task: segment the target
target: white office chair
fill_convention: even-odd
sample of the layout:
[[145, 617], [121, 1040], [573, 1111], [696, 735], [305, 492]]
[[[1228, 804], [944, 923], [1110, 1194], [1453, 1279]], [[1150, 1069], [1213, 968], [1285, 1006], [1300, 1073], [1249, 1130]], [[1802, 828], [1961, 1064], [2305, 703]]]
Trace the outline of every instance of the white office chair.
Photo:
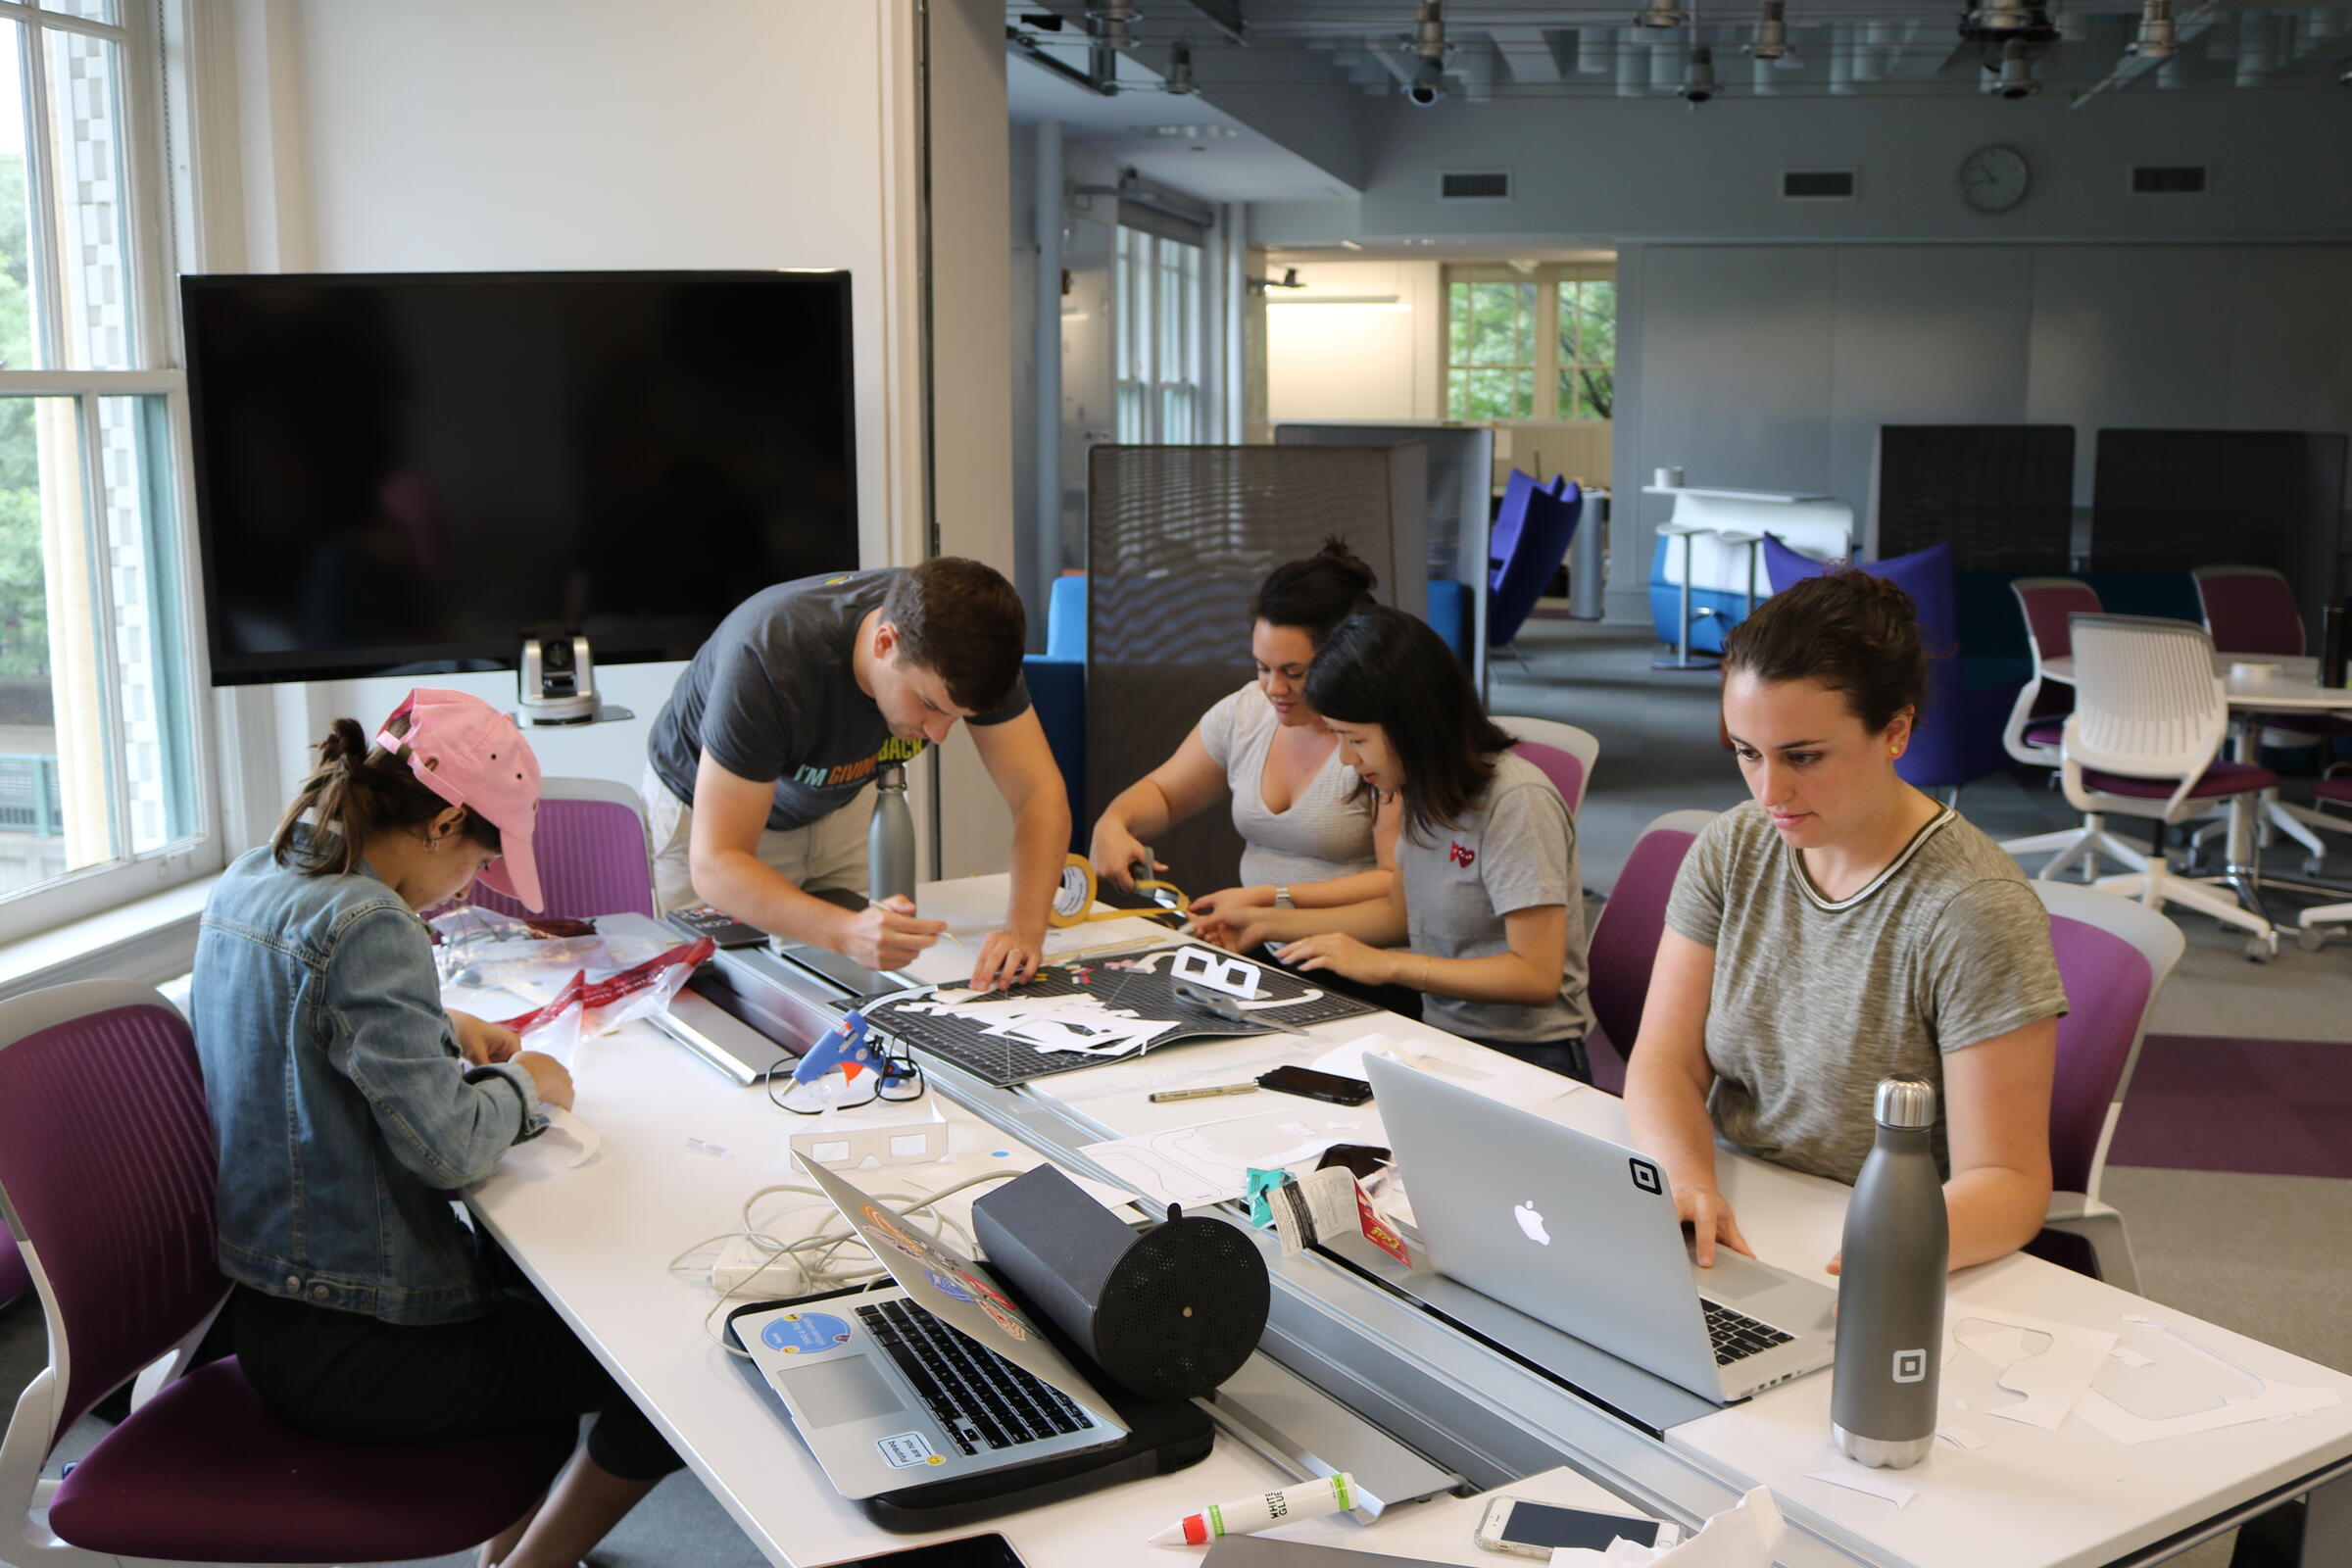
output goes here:
[[[2264, 767], [2217, 760], [2229, 724], [2224, 683], [2214, 672], [2211, 640], [2202, 628], [2187, 622], [2135, 616], [2077, 614], [2070, 621], [2077, 675], [2077, 707], [2062, 729], [2062, 786], [2071, 804], [2086, 814], [2120, 812], [2171, 825], [2189, 820], [2223, 804], [2277, 787], [2277, 775]], [[2211, 880], [2174, 873], [2160, 849], [2143, 870], [2099, 878], [2096, 888], [2138, 899], [2153, 909], [2178, 902], [2252, 933], [2246, 956], [2260, 960], [2276, 956], [2278, 937], [2271, 922], [2211, 886]]]
[[1580, 813], [1582, 799], [1589, 789], [1592, 771], [1597, 758], [1598, 741], [1592, 733], [1569, 723], [1536, 717], [1494, 715], [1492, 721], [1519, 740], [1552, 748], [1572, 758], [1578, 765], [1575, 778], [1566, 781], [1550, 768], [1545, 770], [1558, 788], [1573, 819]]
[[[2063, 713], [2035, 717], [2044, 688], [2047, 661], [2072, 654], [2068, 617], [2076, 613], [2097, 613], [2102, 606], [2094, 590], [2079, 579], [2058, 577], [2017, 578], [2011, 585], [2020, 607], [2034, 662], [2034, 675], [2022, 688], [2002, 736], [2006, 752], [2022, 763], [2058, 770], [2062, 764]], [[2078, 827], [2004, 841], [2000, 847], [2017, 857], [2047, 853], [2055, 857], [2040, 869], [2039, 876], [2054, 879], [2080, 860], [2088, 879], [2095, 879], [2102, 857], [2137, 871], [2146, 869], [2147, 857], [2107, 830], [2103, 816], [2093, 812]]]

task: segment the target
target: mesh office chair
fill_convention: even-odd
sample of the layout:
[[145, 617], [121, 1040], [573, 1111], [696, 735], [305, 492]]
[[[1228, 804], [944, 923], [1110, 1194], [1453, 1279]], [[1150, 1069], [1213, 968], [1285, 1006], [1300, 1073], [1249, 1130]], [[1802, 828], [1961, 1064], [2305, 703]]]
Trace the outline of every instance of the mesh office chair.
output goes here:
[[[2012, 582], [2025, 622], [2034, 672], [2020, 693], [2003, 735], [2004, 750], [2017, 761], [2053, 769], [2053, 780], [2062, 763], [2062, 738], [2065, 715], [2072, 708], [2071, 688], [2046, 676], [2047, 661], [2072, 656], [2068, 618], [2075, 613], [2097, 613], [2101, 607], [2096, 592], [2076, 578], [2027, 577]], [[2101, 856], [2134, 870], [2145, 870], [2148, 857], [2106, 830], [2103, 815], [2087, 815], [2081, 826], [2003, 842], [2000, 847], [2017, 857], [2046, 853], [2055, 856], [2038, 874], [2055, 879], [2080, 860], [2087, 877], [2096, 878]]]
[[[533, 843], [545, 907], [536, 913], [545, 918], [582, 918], [626, 912], [656, 915], [651, 846], [641, 799], [633, 788], [600, 778], [543, 778]], [[477, 882], [468, 897], [472, 904], [520, 918], [531, 914], [520, 902]]]
[[[296, 1432], [266, 1407], [231, 1357], [188, 1370], [194, 1350], [229, 1290], [216, 1263], [216, 1148], [190, 1026], [152, 989], [115, 980], [53, 987], [0, 1004], [0, 1209], [16, 1232], [47, 1320], [50, 1362], [20, 1397], [0, 1450], [0, 1551], [21, 1568], [121, 1568], [120, 1559], [213, 1563], [339, 1563], [435, 1556], [474, 1546], [512, 1524], [541, 1495], [573, 1449], [577, 1423], [567, 1419], [459, 1442], [391, 1446], [334, 1444]], [[61, 1481], [42, 1475], [62, 1434], [100, 1399], [142, 1372], [142, 1402]]]
[[2099, 1278], [2128, 1292], [2139, 1289], [2123, 1216], [2100, 1199], [2099, 1189], [2109, 1147], [2144, 1036], [2149, 1009], [2184, 949], [2184, 939], [2176, 925], [2141, 906], [2086, 888], [2037, 880], [2032, 885], [2051, 914], [2051, 938], [2070, 1009], [2058, 1026], [2058, 1049], [2050, 1119], [2053, 1189], [2044, 1227], [2082, 1238], [2090, 1247]]
[[[2134, 616], [2077, 614], [2070, 621], [2077, 673], [2077, 707], [2063, 726], [2062, 785], [2070, 802], [2085, 814], [2121, 812], [2172, 825], [2277, 787], [2277, 775], [2267, 768], [2218, 760], [2229, 717], [2223, 683], [2213, 672], [2212, 643], [2202, 628], [2185, 622]], [[2152, 909], [2176, 902], [2251, 932], [2247, 956], [2265, 960], [2276, 954], [2277, 934], [2271, 923], [2201, 879], [2173, 872], [2160, 847], [2143, 870], [2099, 878], [2097, 888], [2138, 898]]]
[[1557, 788], [1573, 819], [1578, 814], [1598, 751], [1598, 740], [1588, 731], [1566, 723], [1543, 718], [1495, 715], [1493, 721], [1521, 742], [1511, 749], [1543, 769]]

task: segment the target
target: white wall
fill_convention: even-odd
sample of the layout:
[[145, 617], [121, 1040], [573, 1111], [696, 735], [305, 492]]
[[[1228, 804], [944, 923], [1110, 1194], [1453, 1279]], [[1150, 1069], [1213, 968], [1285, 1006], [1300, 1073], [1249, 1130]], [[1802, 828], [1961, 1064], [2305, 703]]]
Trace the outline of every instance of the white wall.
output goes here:
[[[2352, 246], [1636, 246], [1620, 253], [1618, 471], [1630, 475], [1680, 465], [1692, 485], [1830, 492], [1868, 514], [1875, 426], [1889, 422], [2065, 423], [2077, 428], [2076, 503], [2089, 504], [2097, 429], [2108, 426], [2352, 430]], [[1647, 618], [1640, 597], [1666, 497], [1622, 498], [1611, 541], [1620, 568], [1611, 586], [1611, 613]]]
[[[207, 117], [214, 194], [240, 185], [234, 222], [210, 204], [197, 266], [206, 270], [385, 270], [847, 268], [853, 275], [855, 411], [861, 564], [906, 563], [924, 555], [922, 476], [927, 434], [957, 482], [941, 490], [941, 547], [1012, 570], [1004, 347], [999, 334], [968, 325], [976, 312], [999, 320], [1006, 284], [1001, 262], [1005, 217], [1002, 19], [973, 0], [933, 7], [935, 138], [945, 152], [934, 235], [943, 255], [964, 257], [946, 281], [962, 316], [933, 345], [944, 414], [935, 432], [922, 424], [912, 14], [898, 5], [854, 9], [824, 27], [822, 71], [811, 70], [807, 17], [764, 0], [710, 0], [685, 12], [624, 0], [534, 0], [489, 6], [459, 0], [352, 5], [345, 0], [239, 0], [218, 43], [232, 56], [233, 100]], [[410, 683], [392, 679], [313, 684], [232, 702], [240, 734], [270, 737], [281, 800], [331, 716], [381, 717]], [[599, 671], [608, 697], [635, 710], [634, 721], [533, 735], [546, 771], [639, 781], [647, 731], [680, 666], [632, 664]], [[448, 677], [448, 684], [511, 703], [511, 674]], [[1001, 865], [1001, 837], [953, 833], [957, 844], [989, 844]]]
[[[1317, 263], [1297, 266], [1300, 289], [1270, 288], [1266, 297], [1268, 416], [1274, 422], [1325, 420], [1425, 420], [1439, 418], [1444, 298], [1440, 264], [1411, 262]], [[1393, 296], [1395, 304], [1319, 303], [1327, 300], [1375, 299]], [[1276, 263], [1268, 270], [1279, 277], [1287, 264]]]
[[[1967, 241], [2352, 237], [2343, 90], [2133, 91], [2072, 109], [2063, 93], [2014, 103], [1982, 97], [1757, 99], [1734, 94], [1693, 113], [1673, 99], [1514, 99], [1415, 110], [1389, 94], [1364, 108], [1369, 172], [1360, 202], [1261, 205], [1252, 210], [1252, 238], [1261, 243], [1447, 236], [1468, 240], [1540, 236], [1552, 243], [1656, 240]], [[2018, 149], [2034, 172], [2029, 196], [2005, 215], [1978, 215], [1958, 200], [1955, 172], [1970, 150], [1994, 141]], [[2131, 196], [2127, 172], [2133, 164], [2207, 164], [2210, 192], [2190, 197]], [[1783, 169], [1855, 169], [1859, 197], [1848, 202], [1787, 201], [1778, 194]], [[1441, 171], [1497, 168], [1514, 172], [1513, 200], [1461, 204], [1437, 200]]]

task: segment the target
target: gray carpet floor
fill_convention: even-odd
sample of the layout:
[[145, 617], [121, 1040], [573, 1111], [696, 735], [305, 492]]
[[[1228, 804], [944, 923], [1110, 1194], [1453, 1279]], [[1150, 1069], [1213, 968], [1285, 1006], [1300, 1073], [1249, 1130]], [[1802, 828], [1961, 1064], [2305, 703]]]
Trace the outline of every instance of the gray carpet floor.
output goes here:
[[[2352, 1182], [2112, 1167], [2105, 1196], [2129, 1216], [2145, 1291], [2151, 1298], [2341, 1370], [2352, 1371], [2352, 1250], [2316, 1241], [2352, 1235]], [[1539, 619], [1521, 641], [1525, 661], [1498, 661], [1490, 705], [1495, 713], [1556, 718], [1593, 731], [1601, 747], [1580, 820], [1581, 869], [1587, 887], [1605, 894], [1642, 825], [1668, 809], [1730, 807], [1745, 794], [1736, 767], [1716, 742], [1714, 676], [1650, 672], [1651, 644], [1638, 632]], [[2183, 915], [2189, 950], [2160, 1003], [2152, 1027], [2163, 1033], [2241, 1035], [2257, 1017], [2263, 1038], [2352, 1041], [2352, 947], [2340, 942], [2315, 955], [2288, 948], [2269, 966], [2246, 963], [2237, 941], [2201, 916]], [[764, 1560], [689, 1472], [666, 1481], [593, 1555], [598, 1568], [754, 1568]], [[1966, 788], [1961, 810], [1997, 838], [2046, 831], [2074, 820], [2061, 796], [2023, 776], [1998, 775]], [[46, 1360], [39, 1313], [23, 1304], [0, 1317], [0, 1396], [10, 1402]], [[2230, 1548], [2227, 1536], [2174, 1559], [2182, 1568], [2226, 1568]], [[65, 1458], [86, 1451], [105, 1429], [85, 1419], [60, 1448]], [[470, 1568], [470, 1553], [433, 1560], [433, 1568]], [[2352, 839], [2333, 869], [2352, 877]], [[2278, 868], [2291, 869], [2293, 857], [2280, 851]]]

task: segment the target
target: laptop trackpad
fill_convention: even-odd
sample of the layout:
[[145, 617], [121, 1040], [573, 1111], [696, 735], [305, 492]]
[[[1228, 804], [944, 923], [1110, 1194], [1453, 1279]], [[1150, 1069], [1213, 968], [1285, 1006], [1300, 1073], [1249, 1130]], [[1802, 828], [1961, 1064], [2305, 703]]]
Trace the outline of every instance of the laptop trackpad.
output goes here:
[[873, 1417], [906, 1408], [903, 1400], [866, 1356], [852, 1355], [811, 1363], [806, 1368], [796, 1368], [778, 1378], [781, 1387], [788, 1389], [801, 1414], [811, 1427], [824, 1427]]
[[1703, 1297], [1726, 1304], [1773, 1290], [1784, 1283], [1783, 1278], [1719, 1245], [1714, 1267], [1701, 1269], [1693, 1262], [1691, 1276]]

